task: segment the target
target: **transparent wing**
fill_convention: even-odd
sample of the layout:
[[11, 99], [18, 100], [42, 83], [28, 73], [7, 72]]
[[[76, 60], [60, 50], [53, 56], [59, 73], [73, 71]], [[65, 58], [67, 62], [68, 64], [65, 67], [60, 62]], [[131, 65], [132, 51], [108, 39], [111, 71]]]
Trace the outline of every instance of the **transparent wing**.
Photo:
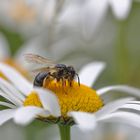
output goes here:
[[30, 63], [43, 64], [51, 65], [51, 66], [55, 65], [55, 62], [47, 58], [45, 58], [41, 56], [36, 54], [30, 54], [32, 53], [28, 54], [25, 54], [25, 60]]
[[41, 67], [43, 68], [38, 68], [31, 71], [34, 73], [45, 72], [49, 72], [56, 71], [56, 68], [54, 67]]

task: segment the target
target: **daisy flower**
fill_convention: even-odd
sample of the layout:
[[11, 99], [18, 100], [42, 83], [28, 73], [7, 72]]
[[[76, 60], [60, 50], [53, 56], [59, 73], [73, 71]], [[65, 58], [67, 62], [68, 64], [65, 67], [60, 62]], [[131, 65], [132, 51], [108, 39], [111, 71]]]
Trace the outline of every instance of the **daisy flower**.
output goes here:
[[26, 36], [33, 36], [43, 30], [44, 27], [46, 27], [46, 25], [50, 24], [51, 20], [54, 15], [55, 11], [56, 1], [54, 0], [46, 0], [48, 1], [42, 0], [13, 0], [11, 1], [7, 0], [3, 0], [5, 1], [1, 1], [0, 10], [0, 14], [1, 24], [5, 26]]
[[[112, 0], [102, 0], [94, 1], [90, 0], [86, 1], [85, 0], [81, 1], [76, 1], [72, 0], [74, 1], [66, 1], [64, 7], [64, 9], [61, 14], [59, 18], [59, 20], [63, 22], [68, 25], [72, 26], [73, 25], [74, 27], [74, 24], [82, 22], [82, 24], [87, 23], [91, 27], [95, 29], [97, 26], [102, 20], [106, 15], [108, 11], [108, 10], [110, 7], [112, 11], [116, 18], [121, 19], [119, 20], [126, 19], [129, 14], [129, 13], [131, 9], [132, 4], [132, 0], [116, 0], [118, 1]], [[90, 25], [94, 24], [93, 25], [93, 26]], [[86, 20], [88, 21], [85, 21]]]
[[[1, 125], [7, 121], [12, 118], [13, 118], [16, 123], [24, 125], [29, 123], [35, 118], [45, 122], [54, 123], [58, 124], [60, 129], [61, 135], [61, 139], [70, 139], [70, 126], [76, 124], [81, 130], [86, 131], [94, 129], [98, 122], [104, 122], [113, 121], [127, 123], [137, 127], [139, 127], [140, 121], [140, 115], [127, 111], [119, 110], [122, 109], [131, 109], [139, 111], [139, 101], [137, 101], [132, 97], [139, 97], [140, 90], [135, 88], [123, 85], [119, 85], [104, 87], [100, 89], [96, 90], [92, 89], [91, 87], [97, 78], [104, 68], [105, 64], [101, 62], [95, 62], [87, 65], [79, 72], [79, 76], [81, 81], [80, 87], [76, 81], [73, 81], [72, 87], [70, 87], [68, 81], [64, 87], [61, 82], [52, 81], [48, 82], [44, 81], [43, 86], [46, 89], [40, 88], [33, 88], [31, 83], [24, 79], [17, 71], [10, 67], [4, 64], [0, 63], [0, 71], [2, 71], [10, 82], [9, 83], [0, 78], [0, 83], [1, 95], [5, 98], [12, 103], [4, 102], [0, 104], [6, 106], [12, 109], [6, 109], [1, 111], [0, 115]], [[112, 103], [108, 103], [104, 104], [103, 100], [102, 95], [112, 90], [126, 93], [132, 95], [129, 97], [113, 101]]]
[[[96, 1], [90, 0], [79, 0], [77, 1], [74, 0], [70, 1], [65, 1], [64, 7], [62, 12], [61, 12], [57, 22], [61, 23], [57, 25], [63, 30], [64, 30], [66, 26], [66, 31], [68, 31], [68, 33], [80, 33], [79, 37], [80, 36], [83, 40], [88, 40], [86, 41], [92, 40], [94, 36], [98, 35], [101, 27], [101, 30], [103, 26], [106, 26], [105, 18], [106, 18], [109, 11], [109, 9], [111, 9], [115, 17], [119, 20], [125, 20], [128, 16], [131, 10], [132, 5], [133, 1], [131, 0], [100, 0]], [[111, 24], [110, 28], [112, 28], [111, 30], [113, 31], [113, 27]]]

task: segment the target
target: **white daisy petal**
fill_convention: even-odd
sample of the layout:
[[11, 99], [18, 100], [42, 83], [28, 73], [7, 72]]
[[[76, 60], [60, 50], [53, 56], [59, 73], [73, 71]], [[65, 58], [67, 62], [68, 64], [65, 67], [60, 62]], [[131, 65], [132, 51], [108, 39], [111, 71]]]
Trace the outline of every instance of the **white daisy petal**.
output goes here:
[[81, 2], [75, 1], [65, 1], [65, 5], [63, 7], [62, 13], [61, 11], [58, 21], [61, 28], [62, 24], [63, 25], [70, 27], [76, 28], [77, 31], [79, 29], [81, 33], [84, 37], [86, 39], [91, 39], [91, 38], [98, 28], [98, 26], [103, 22], [101, 22], [104, 18], [107, 11], [108, 5], [107, 0], [97, 0], [99, 1], [92, 0], [89, 0]]
[[0, 101], [0, 105], [5, 106], [11, 108], [16, 108], [16, 106], [12, 104], [5, 102]]
[[115, 16], [120, 19], [124, 19], [127, 18], [128, 15], [130, 11], [132, 3], [132, 0], [111, 0], [109, 1]]
[[112, 86], [104, 87], [102, 88], [97, 90], [97, 92], [100, 96], [110, 91], [114, 91], [123, 92], [129, 94], [133, 96], [139, 97], [140, 99], [140, 90], [136, 88], [125, 85], [116, 85]]
[[39, 88], [35, 88], [35, 92], [36, 90], [38, 94], [42, 104], [43, 104], [44, 109], [50, 111], [52, 115], [56, 116], [60, 116], [61, 114], [59, 103], [57, 98], [51, 91], [44, 89]]
[[[18, 97], [18, 93], [16, 97], [16, 94], [17, 92], [14, 93], [14, 95], [12, 94], [14, 91], [15, 90], [10, 91], [12, 90], [9, 90], [9, 85], [5, 83], [7, 82], [4, 82], [4, 80], [0, 78], [0, 90], [4, 93], [11, 99], [14, 104], [18, 106], [22, 105], [22, 99], [21, 101]], [[19, 94], [20, 94], [20, 93], [19, 92]]]
[[140, 116], [139, 115], [134, 113], [126, 112], [118, 111], [120, 112], [116, 112], [108, 115], [100, 120], [98, 121], [109, 122], [116, 122], [128, 124], [132, 126], [134, 126], [140, 128]]
[[131, 101], [128, 103], [133, 104], [140, 104], [140, 101]]
[[132, 98], [123, 98], [125, 99], [120, 99], [107, 104], [97, 112], [96, 111], [95, 116], [98, 118], [102, 118], [103, 116], [107, 116], [106, 115], [111, 113], [117, 110], [122, 106], [127, 103], [128, 103], [132, 100], [134, 99]]
[[16, 105], [17, 105], [14, 100], [13, 100], [6, 94], [0, 91], [0, 96], [4, 97], [6, 99]]
[[139, 111], [140, 111], [140, 105], [136, 104], [126, 104], [122, 106], [121, 109], [133, 109]]
[[0, 111], [0, 125], [4, 124], [4, 123], [13, 118], [15, 111], [15, 109], [8, 109]]
[[[11, 94], [8, 90], [6, 86], [5, 88], [3, 85], [0, 85], [0, 89], [3, 93], [7, 95], [7, 97], [9, 97], [15, 105], [18, 105], [16, 106], [22, 105], [22, 101], [19, 100], [19, 99], [12, 95]], [[0, 84], [1, 84], [1, 83], [0, 82]]]
[[6, 76], [8, 80], [14, 84], [18, 89], [26, 95], [28, 95], [30, 92], [32, 88], [32, 86], [21, 74], [11, 67], [5, 64], [1, 63], [0, 64], [0, 71], [2, 71], [2, 73]]
[[38, 107], [32, 106], [28, 106], [26, 107], [22, 107], [16, 110], [15, 114], [14, 115], [14, 121], [19, 124], [24, 125], [26, 125], [32, 122], [37, 116], [38, 115], [45, 112], [44, 109]]
[[78, 126], [82, 131], [86, 131], [93, 130], [95, 128], [96, 124], [96, 119], [94, 115], [94, 114], [82, 112], [69, 112], [68, 115], [74, 118], [74, 120]]
[[23, 101], [25, 100], [25, 97], [19, 92], [14, 88], [16, 87], [13, 87], [10, 83], [5, 80], [1, 78], [0, 79], [0, 84], [4, 85], [6, 88], [7, 86], [7, 88], [11, 94], [11, 95], [16, 97], [20, 100]]
[[[102, 22], [103, 19], [105, 18], [108, 6], [107, 1], [105, 0], [96, 0], [98, 1], [93, 0], [89, 0], [84, 4], [83, 11], [80, 9], [80, 15], [82, 15], [81, 18], [81, 23], [83, 27], [82, 28], [84, 37], [87, 39], [91, 39], [91, 38], [96, 31], [99, 27]], [[79, 13], [78, 16], [79, 18]]]
[[64, 24], [70, 26], [71, 26], [78, 21], [76, 20], [80, 18], [77, 16], [79, 12], [80, 7], [79, 9], [78, 5], [75, 4], [77, 3], [73, 1], [73, 2], [68, 1], [66, 2], [65, 3], [63, 10], [60, 14], [58, 21], [60, 24], [60, 25]]
[[79, 73], [80, 81], [81, 83], [86, 85], [90, 87], [94, 84], [96, 80], [105, 67], [105, 63], [101, 62], [92, 62], [94, 63], [90, 63], [83, 67]]

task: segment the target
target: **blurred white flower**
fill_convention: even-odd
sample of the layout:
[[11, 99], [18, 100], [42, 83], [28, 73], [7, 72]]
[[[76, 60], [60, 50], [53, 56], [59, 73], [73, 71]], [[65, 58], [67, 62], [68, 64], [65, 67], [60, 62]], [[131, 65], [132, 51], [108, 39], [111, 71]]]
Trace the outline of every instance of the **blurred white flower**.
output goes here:
[[[82, 109], [79, 108], [77, 112], [76, 105], [74, 109], [65, 111], [65, 108], [69, 109], [70, 105], [68, 102], [69, 98], [62, 96], [61, 100], [59, 97], [60, 102], [58, 103], [57, 97], [57, 92], [61, 92], [56, 90], [56, 96], [50, 91], [42, 89], [35, 88], [16, 71], [12, 68], [6, 65], [1, 63], [0, 65], [0, 69], [11, 83], [8, 82], [0, 78], [0, 83], [1, 95], [5, 98], [12, 103], [4, 102], [0, 102], [0, 104], [8, 107], [12, 109], [1, 110], [0, 115], [0, 125], [12, 118], [18, 123], [24, 125], [30, 123], [33, 119], [38, 118], [45, 121], [50, 120], [47, 117], [51, 115], [58, 118], [55, 123], [59, 122], [59, 119], [62, 121], [60, 122], [68, 124], [74, 122], [71, 120], [63, 120], [63, 114], [68, 113], [67, 115], [72, 117], [79, 128], [85, 131], [94, 129], [98, 122], [105, 122], [112, 121], [126, 123], [138, 127], [140, 126], [140, 116], [134, 113], [125, 111], [119, 111], [119, 109], [131, 109], [139, 111], [139, 101], [134, 100], [132, 97], [120, 99], [104, 105], [101, 109], [94, 113], [83, 111], [85, 112], [78, 112]], [[77, 95], [80, 94], [79, 90], [82, 91], [81, 89], [88, 91], [88, 93], [81, 93], [83, 94], [89, 94], [91, 98], [93, 98], [89, 91], [91, 90], [87, 87], [82, 85], [82, 84], [86, 84], [87, 86], [91, 86], [96, 80], [99, 75], [102, 71], [104, 67], [104, 63], [99, 62], [97, 63], [93, 63], [89, 64], [82, 69], [79, 74], [81, 80], [81, 85], [77, 91], [75, 91]], [[113, 90], [127, 93], [134, 97], [140, 97], [139, 93], [140, 91], [139, 89], [134, 88], [126, 86], [120, 86], [111, 86], [102, 88], [97, 90], [97, 92], [100, 96], [108, 92]], [[92, 101], [88, 102], [86, 100], [87, 96], [81, 96], [80, 99], [83, 98], [80, 106], [82, 107], [85, 103], [85, 110], [89, 107], [90, 103], [92, 105]], [[95, 105], [90, 107], [95, 109], [99, 105], [100, 107], [100, 100], [93, 90], [93, 96], [97, 96], [95, 100]], [[66, 91], [67, 95], [74, 95], [74, 89], [72, 93], [68, 93], [72, 90], [72, 86], [71, 89]], [[62, 98], [65, 98], [66, 103], [61, 102]], [[73, 106], [75, 101], [69, 101]], [[61, 114], [60, 109], [59, 104], [61, 105]], [[76, 85], [72, 85], [77, 89]], [[65, 106], [63, 109], [63, 105]]]
[[[11, 29], [18, 31], [27, 35], [34, 35], [42, 32], [53, 22], [54, 22], [53, 18], [55, 18], [56, 25], [60, 25], [64, 26], [67, 25], [71, 27], [78, 27], [78, 31], [82, 31], [85, 37], [93, 35], [96, 29], [101, 23], [106, 15], [107, 11], [108, 11], [108, 7], [111, 7], [113, 12], [118, 19], [125, 19], [128, 15], [131, 8], [131, 6], [132, 0], [122, 0], [124, 1], [118, 0], [119, 1], [111, 0], [100, 0], [96, 1], [88, 0], [82, 0], [62, 1], [64, 2], [53, 0], [9, 0], [2, 0], [0, 6], [0, 16], [1, 22], [4, 26], [7, 25], [7, 27], [11, 27]], [[81, 27], [79, 25], [80, 23]], [[57, 27], [52, 27], [55, 28]]]
[[[24, 75], [25, 77], [30, 79], [29, 73], [27, 71], [25, 66], [24, 68], [24, 62], [26, 61], [19, 62], [18, 60], [20, 59], [20, 55], [18, 59], [16, 56], [12, 56], [12, 55], [9, 44], [8, 43], [6, 39], [3, 34], [0, 34], [0, 62], [6, 63], [7, 64], [17, 69], [20, 73]], [[4, 76], [0, 71], [0, 78], [2, 75], [2, 77]]]
[[132, 3], [134, 1], [130, 0], [116, 0], [118, 1], [114, 0], [107, 0], [108, 2], [108, 6], [109, 4], [111, 8], [113, 12], [113, 13], [116, 17], [117, 18], [121, 20], [122, 20], [128, 17], [129, 14], [131, 9]]
[[54, 0], [15, 0], [1, 0], [0, 9], [0, 14], [1, 24], [4, 24], [2, 25], [8, 27], [11, 29], [15, 31], [21, 32], [23, 35], [32, 36], [33, 36], [41, 32], [44, 28], [45, 27], [50, 24], [51, 20], [55, 13], [55, 7], [56, 1]]
[[[132, 0], [116, 0], [118, 1], [112, 0], [100, 0], [96, 1], [88, 0], [87, 1], [83, 0], [74, 0], [70, 1], [66, 1], [64, 6], [64, 10], [63, 10], [59, 19], [60, 23], [62, 24], [66, 24], [70, 26], [73, 26], [81, 24], [83, 25], [82, 32], [83, 30], [88, 28], [91, 29], [91, 30], [95, 29], [105, 16], [106, 16], [108, 8], [111, 7], [112, 10], [115, 16], [119, 19], [123, 19], [127, 18], [131, 8]], [[92, 32], [89, 30], [88, 30], [90, 34]]]
[[[54, 60], [65, 63], [70, 63], [74, 64], [78, 67], [80, 67], [84, 64], [90, 61], [92, 61], [94, 55], [95, 57], [98, 52], [102, 59], [102, 57], [106, 53], [103, 53], [102, 49], [106, 47], [106, 52], [110, 51], [110, 48], [114, 48], [110, 45], [110, 41], [112, 41], [114, 37], [114, 31], [113, 33], [114, 28], [113, 26], [109, 24], [110, 25], [105, 26], [105, 32], [99, 34], [97, 31], [105, 16], [107, 9], [107, 5], [105, 0], [100, 0], [96, 1], [90, 0], [84, 1], [86, 0], [74, 0], [70, 1], [64, 1], [64, 5], [62, 6], [62, 10], [57, 14], [57, 18], [55, 18], [55, 21], [53, 25], [48, 26], [47, 30], [45, 30], [38, 36], [24, 43], [21, 49], [17, 54], [17, 59], [21, 62], [23, 62], [24, 58], [22, 57], [24, 53], [29, 53], [33, 52], [46, 56], [52, 57]], [[30, 65], [23, 63], [24, 64], [28, 67]], [[108, 57], [105, 57], [105, 61], [106, 59]], [[107, 31], [110, 30], [110, 32]], [[110, 56], [109, 59], [110, 61]]]
[[63, 11], [61, 13], [59, 19], [58, 17], [58, 22], [60, 25], [60, 27], [64, 28], [66, 25], [68, 29], [69, 28], [70, 28], [69, 31], [74, 28], [73, 32], [74, 31], [81, 32], [85, 39], [89, 39], [95, 32], [100, 24], [106, 13], [107, 7], [106, 0], [100, 0], [96, 1], [90, 0], [74, 0], [70, 1], [66, 1], [64, 5]]
[[[126, 19], [129, 14], [131, 7], [132, 4], [132, 0], [100, 0], [96, 1], [92, 0], [74, 0], [70, 1], [66, 1], [64, 5], [64, 7], [58, 18], [58, 22], [57, 27], [59, 36], [57, 40], [51, 47], [55, 48], [56, 50], [62, 50], [62, 53], [59, 51], [59, 56], [63, 55], [64, 50], [66, 55], [69, 55], [68, 52], [76, 53], [76, 55], [80, 54], [80, 51], [85, 52], [89, 55], [91, 54], [88, 52], [93, 52], [98, 50], [101, 52], [100, 48], [106, 47], [106, 48], [112, 45], [113, 44], [110, 44], [114, 38], [116, 34], [115, 29], [115, 25], [113, 24], [112, 23], [111, 19], [106, 18], [109, 10], [109, 8], [111, 8], [114, 14], [118, 19], [123, 20], [121, 19]], [[83, 53], [82, 53], [82, 57], [85, 54]], [[76, 57], [79, 58], [80, 56]], [[83, 57], [80, 59], [85, 58]], [[91, 59], [90, 56], [89, 59]]]

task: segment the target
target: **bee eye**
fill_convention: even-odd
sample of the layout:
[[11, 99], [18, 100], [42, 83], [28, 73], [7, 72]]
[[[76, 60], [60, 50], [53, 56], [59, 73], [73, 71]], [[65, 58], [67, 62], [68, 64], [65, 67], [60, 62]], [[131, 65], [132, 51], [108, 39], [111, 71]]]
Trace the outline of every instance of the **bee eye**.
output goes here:
[[73, 67], [72, 66], [68, 66], [67, 69], [70, 71], [75, 71]]

